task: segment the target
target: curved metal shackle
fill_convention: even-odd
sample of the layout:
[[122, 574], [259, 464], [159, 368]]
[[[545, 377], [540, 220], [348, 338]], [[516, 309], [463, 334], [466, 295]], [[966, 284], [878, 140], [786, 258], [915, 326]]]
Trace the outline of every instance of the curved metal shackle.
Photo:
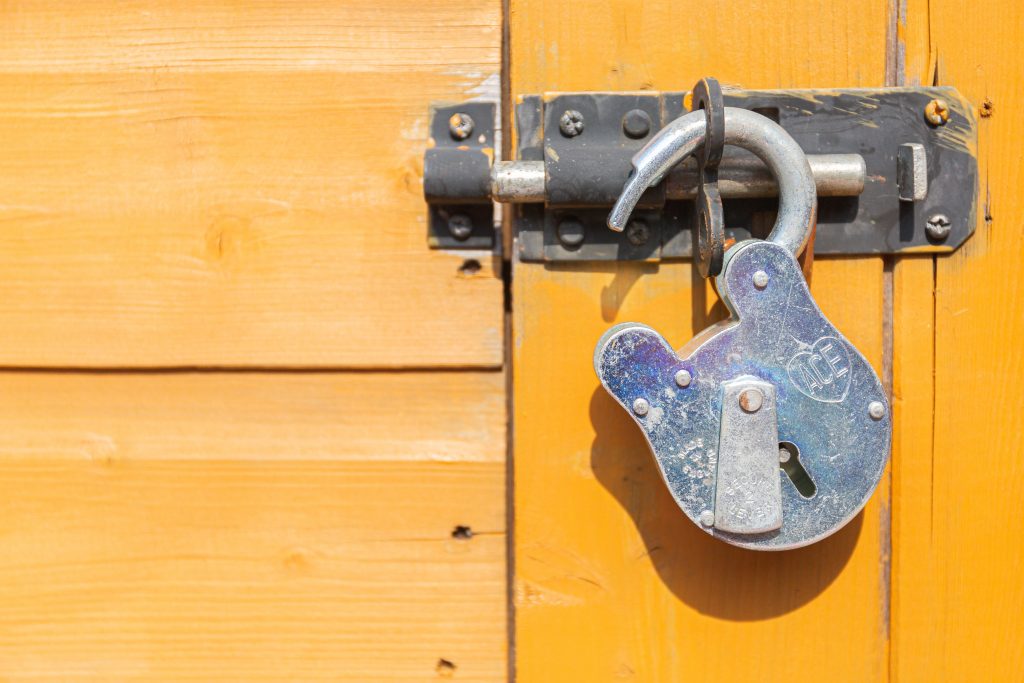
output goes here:
[[[816, 214], [816, 186], [809, 164], [802, 149], [784, 129], [769, 118], [743, 108], [725, 107], [725, 142], [751, 151], [765, 163], [776, 177], [779, 187], [779, 207], [777, 219], [767, 240], [785, 247], [797, 257], [807, 244]], [[641, 196], [648, 188], [656, 184], [676, 165], [700, 148], [705, 138], [706, 123], [704, 111], [695, 111], [677, 118], [662, 129], [631, 159], [634, 170], [627, 181], [607, 220], [608, 227], [616, 231], [622, 231]]]

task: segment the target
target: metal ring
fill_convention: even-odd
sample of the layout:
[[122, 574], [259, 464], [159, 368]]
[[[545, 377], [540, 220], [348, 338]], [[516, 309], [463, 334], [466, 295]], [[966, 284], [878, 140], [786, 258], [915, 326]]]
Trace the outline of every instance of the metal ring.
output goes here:
[[692, 111], [704, 110], [706, 125], [705, 140], [701, 151], [700, 162], [701, 169], [716, 170], [721, 160], [725, 143], [725, 130], [724, 108], [721, 87], [717, 80], [709, 77], [701, 79], [694, 87], [692, 93]]
[[717, 276], [722, 271], [725, 239], [724, 216], [721, 197], [718, 187], [718, 167], [722, 158], [725, 142], [724, 106], [720, 85], [715, 78], [703, 78], [693, 88], [692, 111], [704, 110], [705, 118], [705, 138], [698, 157], [699, 186], [695, 207], [695, 225], [694, 229], [696, 250], [695, 259], [700, 274], [705, 278]]
[[[809, 164], [802, 149], [782, 127], [766, 117], [745, 109], [725, 107], [725, 142], [751, 151], [765, 163], [777, 178], [779, 189], [779, 207], [777, 219], [768, 240], [783, 246], [796, 256], [802, 252], [808, 241], [816, 214], [816, 188]], [[677, 164], [695, 152], [704, 141], [706, 126], [705, 113], [693, 112], [673, 120], [647, 143], [632, 159], [634, 170], [608, 217], [608, 226], [615, 231], [623, 230], [634, 207], [645, 190], [658, 182]]]

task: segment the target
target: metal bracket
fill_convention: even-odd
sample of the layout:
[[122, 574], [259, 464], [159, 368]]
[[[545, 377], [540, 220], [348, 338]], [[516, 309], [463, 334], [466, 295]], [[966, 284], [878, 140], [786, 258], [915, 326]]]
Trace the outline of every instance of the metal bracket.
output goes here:
[[490, 195], [490, 179], [495, 147], [495, 103], [474, 102], [454, 105], [431, 107], [430, 136], [424, 158], [424, 194], [429, 204], [428, 243], [432, 248], [451, 249], [491, 249], [495, 243], [494, 209]]
[[[425, 158], [424, 183], [431, 214], [430, 244], [445, 248], [490, 246], [494, 233], [482, 225], [491, 219], [488, 201], [515, 203], [514, 227], [519, 258], [528, 262], [688, 259], [693, 256], [693, 200], [698, 195], [699, 176], [695, 159], [687, 160], [644, 194], [627, 229], [619, 234], [606, 228], [607, 211], [621, 191], [631, 167], [630, 159], [660, 127], [686, 112], [684, 93], [605, 93], [585, 92], [522, 96], [515, 108], [515, 161], [482, 164], [494, 155], [475, 139], [473, 144], [454, 140], [449, 130], [449, 117], [481, 104], [436, 108], [431, 125], [433, 145]], [[891, 254], [911, 252], [951, 252], [974, 232], [978, 191], [976, 122], [971, 105], [951, 87], [840, 90], [725, 90], [724, 106], [748, 108], [776, 120], [806, 152], [819, 193], [816, 254]], [[777, 188], [765, 165], [751, 154], [728, 146], [719, 167], [719, 187], [723, 198], [727, 241], [766, 236], [774, 221]], [[453, 214], [472, 212], [472, 242], [453, 238], [448, 226]], [[474, 241], [486, 233], [487, 246]], [[493, 145], [493, 130], [483, 140]]]

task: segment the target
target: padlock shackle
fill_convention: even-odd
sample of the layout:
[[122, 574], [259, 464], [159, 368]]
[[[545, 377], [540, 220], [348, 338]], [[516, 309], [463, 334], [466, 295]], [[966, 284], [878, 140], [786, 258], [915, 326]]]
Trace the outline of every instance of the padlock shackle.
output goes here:
[[[777, 179], [779, 187], [779, 208], [776, 221], [767, 239], [786, 248], [798, 257], [808, 242], [816, 215], [816, 188], [814, 178], [803, 150], [783, 128], [767, 117], [746, 109], [725, 107], [725, 143], [738, 146], [751, 151], [767, 165]], [[695, 111], [677, 118], [662, 129], [632, 159], [633, 170], [606, 221], [610, 229], [622, 232], [641, 196], [648, 188], [658, 183], [673, 167], [698, 150], [704, 142], [706, 123], [704, 111]]]

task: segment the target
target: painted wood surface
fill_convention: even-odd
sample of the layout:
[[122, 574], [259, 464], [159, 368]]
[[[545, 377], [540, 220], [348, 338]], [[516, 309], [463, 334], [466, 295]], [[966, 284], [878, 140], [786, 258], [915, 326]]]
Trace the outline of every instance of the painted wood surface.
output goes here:
[[[0, 16], [0, 324], [0, 366], [133, 366], [498, 367], [502, 358], [502, 286], [489, 255], [444, 253], [427, 250], [421, 171], [429, 102], [498, 96], [501, 30], [500, 3], [270, 1], [243, 4], [226, 0], [197, 2], [55, 3], [42, 1], [5, 3]], [[461, 268], [466, 258], [478, 259], [478, 267]]]
[[501, 681], [506, 668], [505, 492], [503, 379], [500, 373], [7, 373], [0, 373], [0, 603], [0, 677], [9, 681], [271, 681], [423, 681], [447, 677], [475, 681]]
[[[1024, 394], [1020, 389], [1024, 365], [1021, 342], [1024, 337], [1024, 292], [1019, 269], [1024, 257], [1024, 204], [1021, 194], [1024, 148], [1019, 111], [1024, 105], [1020, 35], [1024, 27], [1024, 9], [1019, 2], [969, 3], [955, 0], [907, 3], [903, 27], [907, 81], [956, 86], [973, 104], [979, 117], [979, 168], [982, 182], [977, 233], [955, 254], [921, 263], [901, 263], [905, 277], [897, 296], [906, 314], [896, 319], [896, 330], [905, 340], [896, 350], [904, 387], [900, 470], [894, 485], [894, 551], [893, 672], [897, 681], [1020, 681], [1024, 671], [1024, 642], [1017, 627], [1024, 610], [1024, 520], [1019, 511], [1024, 488], [1024, 452], [1019, 436], [1024, 422]], [[928, 348], [928, 325], [934, 328], [934, 347]], [[934, 374], [926, 373], [929, 358], [934, 358]]]
[[[885, 681], [888, 670], [889, 494], [887, 477], [863, 514], [838, 535], [820, 544], [790, 553], [756, 555], [709, 540], [682, 515], [663, 485], [639, 431], [597, 384], [591, 356], [599, 334], [620, 320], [649, 323], [679, 347], [723, 312], [710, 288], [685, 264], [561, 266], [516, 264], [513, 274], [515, 645], [518, 679], [524, 683], [578, 680], [695, 681], [786, 680]], [[885, 83], [887, 3], [754, 3], [612, 2], [586, 8], [525, 0], [512, 0], [510, 18], [512, 96], [551, 89], [684, 90], [705, 73], [744, 87], [880, 86]], [[881, 372], [883, 365], [884, 272], [880, 257], [817, 260], [814, 265], [813, 290], [824, 311]]]
[[507, 674], [506, 431], [503, 298], [498, 262], [488, 253], [444, 253], [427, 249], [421, 163], [430, 102], [498, 97], [501, 32], [500, 2], [198, 1], [57, 2], [4, 2], [0, 15], [0, 368], [0, 554], [0, 679], [7, 681], [499, 681]]
[[[635, 321], [651, 325], [678, 347], [724, 313], [714, 294], [686, 263], [654, 265], [552, 266], [516, 263], [513, 275], [515, 646], [518, 680], [525, 683], [548, 681], [738, 681], [743, 680], [882, 681], [888, 672], [888, 479], [856, 520], [837, 536], [810, 548], [775, 555], [745, 552], [708, 539], [681, 514], [661, 479], [639, 431], [598, 384], [591, 361], [597, 337], [616, 322]], [[668, 2], [608, 2], [586, 8], [529, 0], [511, 0], [511, 94], [550, 90], [587, 89], [686, 89], [703, 74], [745, 87], [880, 86], [886, 81], [886, 3], [700, 3]], [[812, 291], [826, 313], [881, 373], [883, 366], [883, 259], [816, 259]]]

